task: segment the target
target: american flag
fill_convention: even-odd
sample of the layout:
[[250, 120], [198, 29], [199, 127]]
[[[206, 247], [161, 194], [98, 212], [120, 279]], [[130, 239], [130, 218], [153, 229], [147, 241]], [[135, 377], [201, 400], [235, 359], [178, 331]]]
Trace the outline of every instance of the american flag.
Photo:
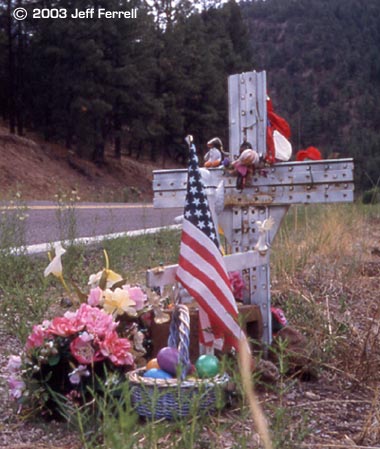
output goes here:
[[220, 338], [224, 339], [224, 348], [234, 347], [238, 351], [240, 340], [246, 338], [238, 322], [238, 311], [227, 272], [219, 246], [216, 230], [212, 218], [207, 198], [201, 178], [195, 146], [189, 141], [190, 151], [187, 188], [178, 268], [176, 274], [176, 278], [188, 291], [197, 302], [200, 309], [200, 324], [204, 323], [204, 313], [211, 329], [202, 328], [201, 343], [212, 345], [212, 340]]

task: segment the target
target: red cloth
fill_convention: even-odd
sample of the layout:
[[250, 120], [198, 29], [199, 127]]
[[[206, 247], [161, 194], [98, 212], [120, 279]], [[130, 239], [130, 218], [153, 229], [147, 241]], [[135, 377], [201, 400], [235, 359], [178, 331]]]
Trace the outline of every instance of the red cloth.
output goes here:
[[289, 139], [291, 135], [290, 127], [287, 121], [275, 113], [273, 109], [272, 101], [268, 97], [267, 104], [267, 151], [266, 158], [267, 162], [271, 163], [275, 163], [275, 149], [273, 137], [273, 132], [276, 130], [282, 134], [285, 138]]
[[301, 150], [298, 151], [296, 155], [296, 160], [299, 161], [304, 161], [305, 159], [314, 160], [321, 160], [322, 156], [320, 152], [316, 147], [310, 146], [305, 149]]

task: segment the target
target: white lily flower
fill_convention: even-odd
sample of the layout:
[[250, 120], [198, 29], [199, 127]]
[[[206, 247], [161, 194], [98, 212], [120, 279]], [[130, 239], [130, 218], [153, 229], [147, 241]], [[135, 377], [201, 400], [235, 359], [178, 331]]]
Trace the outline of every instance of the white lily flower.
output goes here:
[[61, 257], [66, 251], [62, 246], [60, 242], [56, 243], [55, 243], [54, 247], [55, 251], [55, 256], [51, 261], [44, 271], [44, 276], [46, 277], [50, 274], [52, 274], [57, 277], [62, 277], [62, 272], [63, 268], [62, 266]]

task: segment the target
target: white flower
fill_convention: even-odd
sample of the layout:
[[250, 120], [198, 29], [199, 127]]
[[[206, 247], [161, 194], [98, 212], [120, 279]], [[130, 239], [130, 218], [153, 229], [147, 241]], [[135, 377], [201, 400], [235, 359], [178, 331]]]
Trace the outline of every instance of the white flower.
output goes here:
[[61, 243], [57, 242], [59, 243], [55, 243], [54, 247], [55, 251], [55, 256], [51, 261], [44, 271], [44, 276], [46, 277], [50, 274], [52, 274], [57, 277], [61, 277], [62, 275], [62, 267], [61, 256], [67, 251], [62, 247]]

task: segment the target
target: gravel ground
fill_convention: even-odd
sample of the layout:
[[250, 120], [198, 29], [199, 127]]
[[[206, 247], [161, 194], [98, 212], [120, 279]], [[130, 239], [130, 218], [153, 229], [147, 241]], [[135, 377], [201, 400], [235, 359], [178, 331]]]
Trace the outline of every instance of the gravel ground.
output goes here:
[[0, 412], [0, 448], [17, 449], [41, 449], [45, 448], [58, 449], [72, 449], [80, 447], [77, 438], [70, 432], [65, 423], [53, 421], [48, 423], [42, 419], [27, 420], [23, 415], [17, 413], [14, 402], [8, 398], [8, 390], [4, 370], [6, 366], [9, 354], [16, 354], [22, 349], [19, 343], [16, 339], [9, 336], [1, 326], [0, 328], [0, 345], [2, 349], [0, 356], [0, 368], [1, 372], [0, 385], [0, 402], [2, 405]]

